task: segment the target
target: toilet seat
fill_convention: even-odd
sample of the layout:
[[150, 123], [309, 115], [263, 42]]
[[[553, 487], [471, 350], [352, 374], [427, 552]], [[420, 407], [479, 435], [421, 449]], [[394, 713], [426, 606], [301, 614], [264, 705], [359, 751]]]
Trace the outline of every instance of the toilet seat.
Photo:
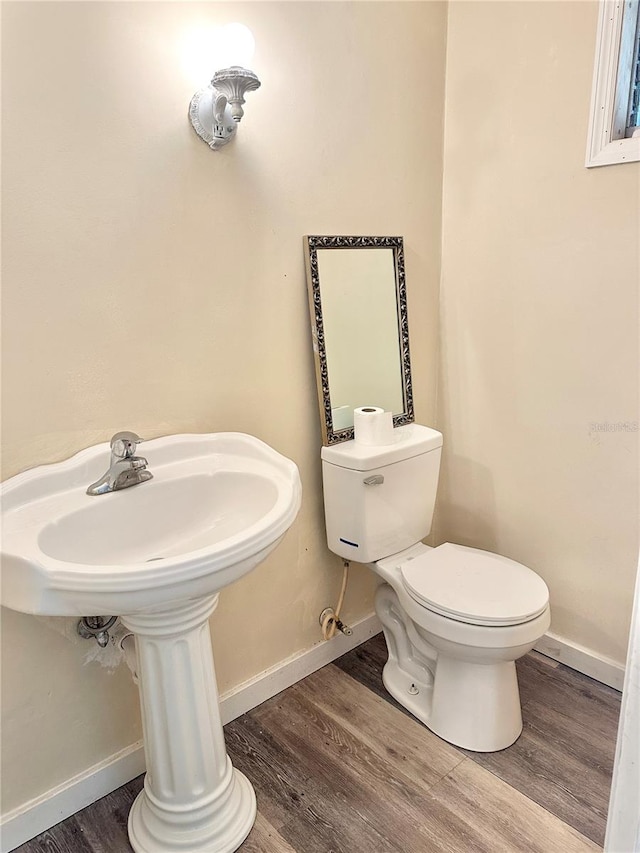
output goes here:
[[399, 566], [404, 587], [408, 594], [423, 607], [444, 617], [464, 623], [497, 627], [521, 624], [534, 619], [545, 611], [549, 602], [548, 588], [543, 580], [533, 571], [520, 563], [489, 552], [447, 543], [407, 559]]

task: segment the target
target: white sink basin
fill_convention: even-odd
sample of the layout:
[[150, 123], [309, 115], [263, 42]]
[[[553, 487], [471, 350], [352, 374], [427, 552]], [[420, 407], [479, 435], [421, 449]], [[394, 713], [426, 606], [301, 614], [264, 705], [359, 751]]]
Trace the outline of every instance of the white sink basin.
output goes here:
[[101, 495], [87, 496], [86, 488], [104, 474], [110, 463], [110, 444], [94, 446], [63, 462], [35, 468], [10, 479], [1, 486], [3, 524], [0, 604], [22, 612], [68, 616], [118, 615], [135, 636], [136, 670], [141, 697], [147, 778], [129, 814], [129, 838], [135, 853], [231, 853], [241, 845], [256, 819], [256, 798], [250, 782], [231, 765], [224, 743], [208, 620], [217, 605], [219, 590], [255, 567], [273, 550], [296, 517], [302, 496], [297, 466], [255, 437], [234, 432], [204, 435], [177, 435], [148, 441], [142, 449], [154, 478], [134, 486]]
[[1, 488], [3, 515], [1, 604], [22, 612], [56, 615], [85, 615], [137, 613], [169, 603], [215, 593], [256, 566], [273, 549], [294, 520], [300, 506], [301, 488], [296, 465], [256, 438], [238, 432], [201, 435], [174, 435], [145, 442], [141, 447], [154, 479], [138, 485], [99, 496], [87, 496], [85, 488], [107, 470], [110, 454], [108, 443], [91, 447], [62, 462], [32, 469], [5, 482]]

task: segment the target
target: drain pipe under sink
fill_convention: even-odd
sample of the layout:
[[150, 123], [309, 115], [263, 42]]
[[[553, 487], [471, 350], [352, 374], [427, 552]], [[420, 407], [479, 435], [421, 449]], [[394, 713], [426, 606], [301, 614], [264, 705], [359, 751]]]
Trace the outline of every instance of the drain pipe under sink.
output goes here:
[[123, 654], [124, 659], [132, 674], [134, 683], [138, 684], [137, 667], [137, 658], [134, 634], [119, 621], [116, 626], [110, 632], [110, 642]]

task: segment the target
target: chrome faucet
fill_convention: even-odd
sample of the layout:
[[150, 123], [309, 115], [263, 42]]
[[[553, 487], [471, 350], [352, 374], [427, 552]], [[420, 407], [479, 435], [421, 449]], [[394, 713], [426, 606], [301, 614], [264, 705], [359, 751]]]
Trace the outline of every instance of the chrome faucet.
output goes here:
[[109, 469], [99, 480], [89, 486], [87, 490], [87, 495], [99, 495], [133, 486], [151, 479], [154, 475], [147, 470], [147, 461], [144, 457], [135, 455], [137, 445], [143, 440], [133, 432], [126, 431], [115, 434], [110, 441], [111, 453], [111, 460]]

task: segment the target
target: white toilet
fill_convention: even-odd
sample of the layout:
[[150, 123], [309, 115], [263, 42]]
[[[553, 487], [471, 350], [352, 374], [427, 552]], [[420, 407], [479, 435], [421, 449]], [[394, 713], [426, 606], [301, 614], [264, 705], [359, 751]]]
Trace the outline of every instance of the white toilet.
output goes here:
[[426, 427], [412, 424], [394, 429], [394, 444], [374, 447], [351, 441], [321, 449], [328, 548], [343, 558], [367, 564], [385, 581], [376, 593], [376, 611], [382, 623], [389, 654], [382, 676], [386, 688], [404, 707], [444, 740], [472, 751], [489, 752], [508, 748], [523, 730], [515, 660], [528, 652], [550, 627], [549, 592], [543, 579], [522, 564], [488, 552], [448, 543], [432, 549], [421, 542], [431, 529], [440, 464], [442, 434]]

